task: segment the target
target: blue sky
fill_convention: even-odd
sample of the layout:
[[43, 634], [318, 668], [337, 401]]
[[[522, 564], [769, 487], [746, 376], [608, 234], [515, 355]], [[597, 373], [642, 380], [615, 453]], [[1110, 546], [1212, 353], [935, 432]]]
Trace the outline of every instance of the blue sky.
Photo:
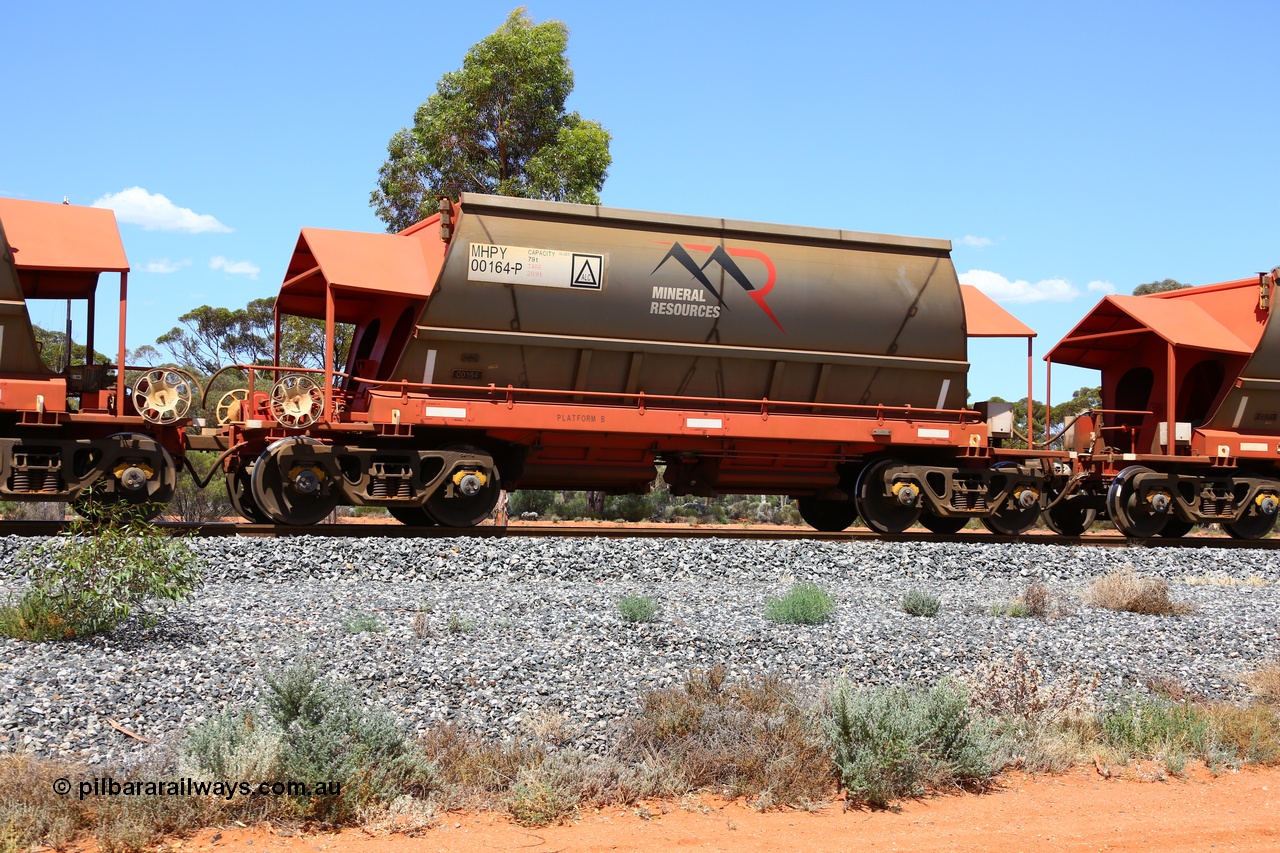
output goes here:
[[[1169, 277], [1196, 284], [1245, 277], [1280, 263], [1280, 123], [1279, 3], [667, 3], [533, 2], [527, 8], [536, 21], [554, 17], [568, 24], [576, 87], [569, 105], [613, 133], [613, 165], [601, 196], [613, 206], [952, 239], [956, 269], [1037, 330], [1037, 397], [1043, 392], [1042, 356], [1108, 289], [1125, 294], [1142, 282]], [[0, 195], [89, 205], [108, 196], [134, 212], [120, 227], [132, 265], [129, 347], [149, 343], [201, 303], [236, 307], [276, 291], [301, 226], [382, 231], [367, 202], [388, 141], [471, 45], [502, 24], [513, 3], [464, 3], [21, 3], [6, 8], [0, 79], [6, 80], [5, 132], [0, 133]], [[1003, 340], [972, 347], [971, 399], [1019, 396], [1025, 390], [1025, 344]], [[1097, 374], [1055, 369], [1055, 401]], [[36, 322], [59, 328], [62, 308], [50, 302], [34, 310]], [[100, 322], [97, 346], [113, 352], [114, 323]], [[165, 207], [144, 225], [160, 194], [190, 217]]]

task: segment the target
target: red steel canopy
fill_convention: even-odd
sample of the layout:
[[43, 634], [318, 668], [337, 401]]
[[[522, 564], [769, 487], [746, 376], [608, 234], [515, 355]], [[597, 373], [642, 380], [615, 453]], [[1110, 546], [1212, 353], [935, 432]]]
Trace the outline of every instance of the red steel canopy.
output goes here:
[[1033, 338], [1038, 334], [1019, 320], [975, 286], [963, 284], [960, 285], [966, 320], [967, 337], [1020, 337]]
[[1132, 349], [1135, 335], [1153, 334], [1172, 346], [1246, 355], [1253, 351], [1254, 345], [1227, 327], [1197, 301], [1195, 291], [1188, 290], [1183, 298], [1155, 298], [1151, 296], [1107, 296], [1044, 357], [1051, 362], [1101, 370], [1114, 362], [1116, 353]]
[[5, 198], [0, 198], [0, 217], [14, 258], [24, 298], [86, 299], [92, 295], [100, 272], [128, 273], [129, 267], [113, 211], [108, 209]]
[[406, 236], [310, 228], [303, 228], [289, 264], [277, 303], [278, 313], [322, 319], [326, 316], [325, 299], [326, 287], [332, 291], [334, 302], [334, 318], [337, 322], [356, 323], [368, 313], [369, 299], [377, 293], [425, 300], [433, 288], [443, 260], [443, 251], [430, 258], [422, 240]]

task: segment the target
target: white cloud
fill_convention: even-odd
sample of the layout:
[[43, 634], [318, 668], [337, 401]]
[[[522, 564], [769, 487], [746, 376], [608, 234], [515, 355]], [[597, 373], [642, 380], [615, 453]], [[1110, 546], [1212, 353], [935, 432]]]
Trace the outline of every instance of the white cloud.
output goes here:
[[1116, 293], [1116, 289], [1112, 282], [1096, 280], [1090, 281], [1087, 285], [1087, 289], [1089, 293], [1112, 294]]
[[149, 261], [144, 270], [147, 273], [167, 274], [175, 272], [191, 263], [190, 259], [186, 259], [179, 261], [170, 261], [168, 257], [155, 261]]
[[974, 286], [998, 302], [1014, 303], [1061, 302], [1073, 300], [1080, 295], [1079, 289], [1065, 279], [1047, 279], [1033, 283], [1023, 280], [1012, 281], [997, 273], [984, 270], [971, 270], [959, 276], [960, 282]]
[[993, 245], [993, 241], [988, 238], [971, 235], [966, 235], [958, 241], [966, 247], [976, 249], [982, 249]]
[[246, 275], [256, 281], [261, 268], [249, 261], [230, 261], [222, 256], [215, 256], [210, 259], [209, 268], [215, 270], [222, 270], [226, 273], [234, 275]]
[[134, 186], [117, 193], [105, 195], [93, 203], [94, 207], [113, 209], [121, 222], [139, 225], [146, 230], [174, 231], [194, 234], [207, 232], [228, 233], [234, 230], [220, 223], [213, 215], [198, 214], [187, 208], [178, 207], [162, 194], [153, 194], [142, 188]]

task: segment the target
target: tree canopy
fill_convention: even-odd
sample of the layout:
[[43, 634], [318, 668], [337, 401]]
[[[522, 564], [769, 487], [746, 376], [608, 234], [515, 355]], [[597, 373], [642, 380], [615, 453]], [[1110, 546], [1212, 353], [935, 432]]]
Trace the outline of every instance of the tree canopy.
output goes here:
[[[64, 369], [66, 336], [65, 332], [48, 330], [38, 325], [32, 324], [33, 332], [39, 349], [41, 360], [51, 371], [60, 372]], [[85, 344], [77, 343], [72, 339], [71, 361], [72, 365], [81, 365], [86, 363], [87, 348]], [[113, 360], [95, 349], [93, 363], [102, 364], [110, 364]]]
[[1167, 278], [1161, 281], [1154, 281], [1142, 284], [1136, 287], [1133, 292], [1133, 295], [1138, 296], [1188, 288], [1193, 285], [1180, 282], [1171, 278]]
[[401, 129], [392, 137], [370, 203], [391, 232], [398, 231], [435, 212], [438, 196], [456, 197], [464, 191], [582, 203], [597, 204], [611, 159], [609, 152], [610, 134], [598, 123], [564, 109], [575, 79], [565, 54], [569, 32], [563, 23], [553, 20], [535, 24], [522, 7], [514, 10], [500, 28], [468, 50], [460, 70], [444, 74], [430, 98], [416, 110], [413, 127]]
[[[274, 296], [250, 301], [243, 309], [232, 309], [201, 306], [179, 317], [181, 324], [158, 338], [156, 343], [172, 356], [176, 364], [207, 376], [222, 367], [237, 364], [265, 364], [271, 362], [274, 327]], [[324, 325], [320, 320], [284, 315], [281, 333], [281, 364], [318, 369], [324, 366]], [[338, 323], [335, 332], [335, 370], [343, 369], [352, 333], [351, 325]]]
[[[1069, 400], [1053, 406], [1050, 412], [1050, 435], [1056, 435], [1060, 432], [1067, 417], [1101, 406], [1101, 386], [1078, 388]], [[1011, 402], [1014, 421], [1015, 439], [1006, 442], [1006, 446], [1026, 448], [1027, 410], [1027, 402], [1025, 398], [1014, 401], [1008, 401], [994, 396], [992, 400], [998, 402]], [[1035, 422], [1035, 441], [1042, 444], [1044, 438], [1046, 410], [1043, 401], [1033, 401], [1033, 411]], [[1060, 440], [1054, 444], [1060, 447]]]

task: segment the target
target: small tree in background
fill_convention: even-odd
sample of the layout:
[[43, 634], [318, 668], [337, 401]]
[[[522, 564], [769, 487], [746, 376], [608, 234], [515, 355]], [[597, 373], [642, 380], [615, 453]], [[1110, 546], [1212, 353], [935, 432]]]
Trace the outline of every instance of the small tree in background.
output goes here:
[[1139, 296], [1188, 288], [1193, 286], [1173, 279], [1167, 278], [1161, 281], [1155, 281], [1142, 284], [1136, 287], [1132, 295]]
[[393, 233], [431, 215], [437, 208], [437, 196], [456, 198], [464, 191], [591, 204], [597, 204], [611, 158], [609, 151], [610, 134], [598, 123], [564, 110], [575, 79], [565, 54], [569, 32], [563, 23], [553, 20], [535, 24], [522, 7], [514, 10], [500, 28], [468, 50], [460, 70], [443, 75], [434, 94], [415, 111], [413, 127], [400, 129], [392, 138], [370, 204]]

